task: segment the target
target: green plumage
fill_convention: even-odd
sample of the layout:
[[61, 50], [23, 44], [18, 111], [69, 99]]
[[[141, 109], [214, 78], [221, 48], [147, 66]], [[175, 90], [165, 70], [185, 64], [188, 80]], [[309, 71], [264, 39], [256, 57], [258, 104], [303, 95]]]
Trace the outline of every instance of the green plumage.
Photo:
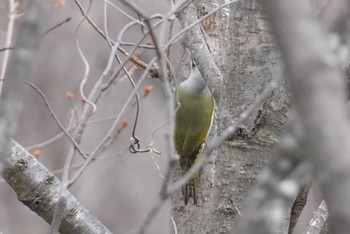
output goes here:
[[[180, 157], [180, 165], [184, 174], [189, 170], [196, 160], [200, 157], [204, 143], [208, 135], [211, 126], [214, 107], [214, 99], [206, 85], [197, 67], [194, 67], [190, 77], [179, 85], [176, 90], [176, 96], [178, 105], [176, 115], [175, 144], [176, 150]], [[200, 173], [197, 174], [183, 189], [183, 193], [186, 205], [188, 203], [189, 197], [193, 198], [195, 205], [197, 202], [200, 178]]]

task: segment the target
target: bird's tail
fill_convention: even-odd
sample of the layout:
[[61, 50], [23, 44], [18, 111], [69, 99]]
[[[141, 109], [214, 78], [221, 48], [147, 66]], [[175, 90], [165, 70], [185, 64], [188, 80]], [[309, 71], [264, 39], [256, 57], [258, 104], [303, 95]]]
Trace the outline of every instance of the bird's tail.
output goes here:
[[195, 205], [197, 204], [197, 198], [199, 194], [200, 186], [200, 172], [198, 172], [193, 179], [190, 180], [186, 185], [182, 187], [182, 193], [184, 197], [184, 202], [186, 206], [191, 196]]
[[[198, 196], [200, 193], [200, 182], [201, 170], [199, 170], [194, 176], [186, 185], [182, 187], [182, 193], [184, 197], [185, 206], [188, 202], [190, 197], [192, 197], [195, 205], [197, 204], [197, 200]], [[187, 157], [181, 157], [180, 160], [180, 166], [182, 167], [183, 171], [183, 175], [187, 173], [190, 168], [199, 160], [202, 154], [204, 144], [205, 143], [201, 144], [193, 150], [193, 152]]]

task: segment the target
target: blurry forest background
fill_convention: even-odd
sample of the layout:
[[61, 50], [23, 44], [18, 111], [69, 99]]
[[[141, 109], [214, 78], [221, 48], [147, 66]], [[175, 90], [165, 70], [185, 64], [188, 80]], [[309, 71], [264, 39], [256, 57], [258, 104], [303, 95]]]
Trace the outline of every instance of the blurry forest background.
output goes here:
[[[144, 213], [150, 206], [158, 193], [161, 181], [156, 167], [151, 158], [159, 165], [161, 171], [165, 170], [166, 156], [148, 153], [133, 155], [128, 150], [131, 129], [131, 125], [135, 117], [135, 109], [128, 111], [124, 118], [131, 123], [120, 133], [116, 144], [103, 154], [111, 157], [94, 162], [71, 189], [79, 201], [101, 220], [115, 233], [126, 233], [143, 217]], [[81, 115], [82, 99], [79, 93], [79, 86], [84, 74], [84, 65], [78, 52], [75, 41], [75, 35], [77, 26], [83, 17], [73, 1], [63, 1], [65, 6], [59, 7], [60, 1], [52, 1], [45, 4], [45, 19], [41, 28], [45, 31], [60, 22], [68, 18], [72, 19], [43, 37], [33, 74], [30, 79], [46, 96], [60, 121], [67, 127], [72, 119], [71, 111], [77, 108], [77, 116]], [[26, 147], [47, 141], [61, 132], [58, 128], [41, 98], [32, 88], [26, 86], [23, 100], [23, 107], [14, 139]], [[49, 225], [41, 218], [20, 203], [10, 186], [2, 181], [1, 186], [1, 228], [3, 233], [46, 233]], [[110, 50], [106, 41], [102, 39], [86, 21], [79, 29], [77, 37], [81, 47], [87, 58], [91, 68], [89, 78], [84, 89], [86, 94], [104, 70]], [[145, 86], [150, 85], [154, 86], [153, 92], [142, 101], [137, 132], [138, 137], [148, 144], [151, 140], [153, 131], [165, 122], [163, 98], [161, 96], [159, 81], [148, 78], [141, 87], [139, 92], [142, 97]], [[116, 83], [103, 97], [103, 104], [94, 115], [91, 121], [103, 119], [117, 114], [133, 88], [125, 77]], [[69, 140], [64, 137], [49, 146], [42, 149], [38, 158], [49, 170], [56, 171], [62, 169], [69, 146]], [[88, 151], [93, 150], [99, 140], [105, 135], [114, 119], [91, 122], [87, 128], [82, 143], [82, 148]], [[108, 5], [108, 24], [111, 39], [116, 40], [118, 33], [130, 19]], [[169, 208], [165, 207], [156, 218], [164, 221], [151, 224], [150, 233], [163, 233], [168, 231]], [[168, 3], [161, 1], [150, 4], [145, 1], [138, 1], [137, 4], [150, 14], [163, 12], [169, 7]], [[100, 25], [103, 25], [103, 1], [93, 1], [89, 15]], [[1, 47], [5, 47], [5, 42], [8, 12], [1, 14]], [[123, 40], [135, 42], [140, 36], [141, 32], [140, 27], [130, 29]], [[154, 143], [159, 151], [163, 151], [164, 140], [164, 132], [160, 131], [154, 136]], [[155, 55], [151, 51], [139, 50], [144, 54], [141, 59], [148, 61]], [[134, 13], [118, 2], [114, 3], [135, 17]], [[73, 100], [69, 100], [66, 95], [70, 91], [74, 96]], [[7, 1], [2, 1], [4, 10], [8, 9]], [[80, 163], [79, 156], [74, 164]], [[83, 1], [86, 7], [89, 1]], [[137, 70], [136, 77], [141, 72]], [[60, 177], [59, 171], [56, 175]]]

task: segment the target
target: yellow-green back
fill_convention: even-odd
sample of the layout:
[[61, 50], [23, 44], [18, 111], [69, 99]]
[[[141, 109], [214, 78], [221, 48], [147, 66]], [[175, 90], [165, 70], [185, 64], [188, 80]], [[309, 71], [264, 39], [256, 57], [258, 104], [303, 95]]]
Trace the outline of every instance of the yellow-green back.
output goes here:
[[175, 142], [176, 150], [181, 157], [189, 157], [195, 148], [199, 146], [204, 143], [207, 137], [208, 133], [210, 129], [214, 107], [214, 100], [211, 94], [207, 95], [207, 93], [203, 94], [194, 95], [193, 93], [189, 93], [184, 87], [179, 86], [179, 87], [176, 91], [177, 99], [180, 105], [176, 113], [176, 119]]

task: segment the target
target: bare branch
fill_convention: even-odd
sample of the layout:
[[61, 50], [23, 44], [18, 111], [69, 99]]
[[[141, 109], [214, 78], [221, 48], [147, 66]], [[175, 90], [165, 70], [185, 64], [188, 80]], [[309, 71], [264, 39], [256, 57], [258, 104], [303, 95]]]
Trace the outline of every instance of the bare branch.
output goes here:
[[[106, 143], [111, 139], [116, 128], [122, 116], [125, 112], [133, 97], [137, 91], [138, 88], [141, 84], [145, 77], [142, 79], [141, 77], [135, 87], [124, 104], [120, 112], [116, 118], [110, 129], [107, 134], [101, 141], [98, 146], [97, 146], [78, 171], [69, 182], [69, 186], [76, 182], [76, 181], [82, 174], [89, 164], [96, 159], [96, 158], [103, 148]], [[152, 67], [150, 66], [147, 67], [146, 70], [147, 71]]]
[[325, 225], [328, 218], [328, 212], [326, 202], [323, 200], [318, 208], [315, 212], [312, 218], [308, 224], [306, 228], [304, 233], [307, 234], [320, 234], [322, 230]]
[[85, 158], [87, 158], [85, 155], [83, 150], [64, 127], [61, 123], [51, 107], [46, 97], [39, 88], [35, 86], [35, 85], [28, 81], [27, 80], [28, 85], [34, 89], [40, 96], [44, 101], [46, 106], [48, 109], [52, 117], [60, 129], [69, 139], [80, 154]]
[[210, 12], [204, 16], [198, 19], [197, 13], [197, 9], [193, 3], [189, 4], [184, 10], [177, 13], [177, 16], [183, 28], [180, 32], [175, 35], [168, 43], [169, 44], [185, 32], [185, 45], [191, 52], [192, 56], [196, 63], [202, 75], [209, 87], [217, 103], [219, 103], [220, 97], [220, 85], [222, 84], [223, 78], [220, 70], [216, 64], [210, 51], [208, 47], [204, 36], [198, 24], [216, 12], [224, 7], [230, 5], [238, 0], [235, 0], [221, 5], [216, 9]]
[[[167, 185], [170, 180], [171, 176], [171, 171], [177, 161], [175, 155], [175, 148], [173, 140], [173, 136], [175, 128], [175, 123], [174, 119], [175, 107], [174, 97], [173, 97], [169, 82], [167, 78], [166, 63], [164, 62], [166, 57], [164, 53], [164, 48], [161, 47], [163, 42], [165, 32], [164, 28], [165, 22], [163, 21], [163, 27], [160, 31], [162, 34], [157, 38], [150, 22], [150, 18], [146, 16], [144, 12], [133, 5], [126, 1], [122, 0], [124, 4], [125, 4], [132, 9], [145, 20], [145, 23], [152, 39], [155, 47], [157, 58], [160, 68], [160, 75], [162, 82], [162, 89], [165, 101], [166, 109], [166, 117], [168, 121], [167, 124], [166, 154], [168, 157], [168, 169], [166, 173], [165, 178], [162, 185], [158, 200], [147, 213], [145, 217], [139, 225], [135, 229], [135, 233], [144, 233], [149, 224], [164, 202], [167, 198]], [[162, 17], [164, 21], [173, 14], [169, 12], [166, 17]], [[176, 6], [178, 7], [183, 6], [181, 5], [187, 1], [182, 1]], [[178, 9], [175, 6], [172, 10]]]
[[[119, 69], [110, 76], [110, 71], [112, 67], [114, 57], [119, 45], [119, 43], [116, 44], [114, 44], [110, 53], [107, 65], [100, 77], [89, 94], [88, 99], [93, 104], [97, 103], [103, 92], [104, 92], [108, 89], [119, 74], [126, 62], [131, 58], [132, 54], [136, 49], [138, 47], [133, 48], [132, 53], [129, 55], [127, 60], [119, 66]], [[53, 232], [58, 229], [64, 208], [65, 199], [62, 193], [66, 190], [70, 183], [68, 178], [69, 170], [72, 164], [74, 157], [75, 153], [75, 149], [74, 144], [69, 150], [64, 166], [62, 176], [62, 186], [60, 195], [53, 221], [51, 232]], [[82, 133], [84, 132], [87, 122], [93, 110], [94, 105], [86, 104], [88, 105], [84, 105], [83, 112], [80, 122], [78, 124], [73, 136], [75, 141], [79, 143], [82, 137]], [[98, 147], [94, 151], [94, 153], [98, 152], [103, 145], [110, 137], [108, 134], [102, 141]], [[120, 36], [123, 35], [125, 30], [139, 22], [131, 22], [121, 31]], [[90, 156], [84, 165], [84, 169], [87, 167], [94, 157]], [[73, 182], [77, 179], [82, 172], [80, 172]], [[129, 96], [130, 100], [134, 94], [133, 94]], [[119, 121], [120, 114], [117, 119]]]
[[[141, 77], [124, 104], [107, 134], [101, 141], [98, 145], [94, 150], [90, 156], [69, 183], [70, 186], [77, 180], [87, 167], [97, 156], [101, 151], [106, 143], [112, 138], [113, 133], [117, 126], [122, 116], [125, 112], [132, 99], [137, 92], [139, 87], [144, 79], [145, 79], [148, 72], [152, 67], [152, 62], [147, 67], [142, 77]], [[127, 29], [139, 23], [137, 21], [133, 21], [124, 27], [124, 29], [120, 32], [118, 42], [113, 45], [112, 53], [111, 51], [110, 56], [107, 66], [103, 74], [107, 76], [108, 72], [111, 68], [115, 52], [118, 47], [119, 43], [121, 40], [122, 36]], [[112, 77], [116, 77], [115, 73], [118, 74], [125, 65], [127, 60], [122, 63], [117, 71], [112, 74]], [[136, 50], [137, 46], [136, 44], [133, 51], [131, 54]], [[87, 121], [87, 117], [86, 119], [83, 121]], [[142, 41], [140, 39], [139, 43]]]
[[293, 206], [291, 210], [291, 214], [289, 226], [288, 234], [293, 234], [294, 229], [307, 202], [308, 194], [309, 196], [309, 191], [311, 187], [311, 182], [301, 188], [294, 202]]
[[[14, 28], [14, 22], [16, 17], [15, 2], [14, 0], [9, 0], [9, 17], [7, 27], [7, 32], [5, 46], [6, 47], [8, 48], [11, 47], [12, 39]], [[3, 80], [5, 77], [10, 51], [11, 50], [6, 50], [4, 56], [0, 72], [0, 95], [2, 88]]]
[[41, 19], [41, 9], [39, 1], [26, 1], [22, 3], [25, 5], [26, 13], [22, 20], [21, 25], [18, 29], [17, 40], [15, 44], [16, 48], [13, 52], [9, 62], [9, 66], [7, 75], [8, 79], [3, 88], [0, 104], [0, 146], [1, 164], [6, 164], [6, 156], [11, 135], [14, 133], [21, 106], [21, 99], [23, 92], [25, 80], [29, 79], [30, 69], [35, 57], [35, 53], [39, 44], [40, 38], [39, 27], [39, 23]]
[[50, 28], [44, 32], [44, 35], [49, 33], [57, 28], [70, 21], [71, 19], [71, 17], [69, 17], [67, 18], [54, 26]]
[[[10, 184], [17, 194], [19, 200], [33, 211], [43, 218], [46, 222], [50, 223], [53, 217], [60, 192], [61, 186], [62, 188], [60, 181], [46, 168], [18, 143], [12, 140], [10, 146], [10, 153], [8, 156], [8, 164], [4, 171], [3, 177], [9, 185]], [[64, 193], [66, 200], [67, 209], [64, 215], [60, 229], [60, 233], [89, 234], [100, 234], [111, 233], [105, 226], [84, 207], [83, 207], [69, 191], [65, 190]]]
[[[75, 0], [76, 3], [83, 16], [86, 16], [86, 18], [89, 23], [101, 36], [103, 38], [106, 40], [107, 40], [107, 38], [103, 31], [99, 28], [89, 16], [85, 14], [85, 12], [79, 0]], [[147, 64], [139, 59], [135, 56], [131, 56], [131, 59], [133, 63], [144, 69], [147, 67]], [[128, 53], [122, 48], [118, 46], [118, 50], [123, 54], [128, 57], [129, 57], [129, 53]], [[112, 43], [113, 45], [113, 42]]]
[[90, 71], [90, 66], [82, 50], [81, 49], [80, 44], [78, 38], [78, 32], [80, 28], [83, 23], [87, 18], [87, 14], [88, 14], [91, 8], [92, 1], [90, 0], [89, 3], [88, 9], [86, 14], [83, 15], [83, 17], [76, 28], [75, 33], [75, 40], [76, 46], [78, 50], [80, 56], [84, 64], [85, 70], [84, 68], [84, 73], [83, 77], [79, 86], [79, 91], [83, 101], [92, 106], [92, 113], [96, 113], [95, 112], [97, 108], [95, 103], [91, 101], [87, 98], [86, 97], [84, 93], [84, 87], [86, 82], [87, 82]]
[[[42, 149], [54, 143], [60, 139], [65, 136], [65, 133], [63, 132], [61, 132], [51, 138], [43, 142], [32, 145], [25, 147], [26, 150], [30, 152], [33, 150], [38, 149]], [[70, 124], [65, 130], [66, 131], [69, 133], [71, 131], [75, 128], [75, 125]]]
[[9, 50], [12, 50], [16, 48], [14, 47], [4, 47], [6, 48], [1, 48], [0, 51], [1, 52]]

